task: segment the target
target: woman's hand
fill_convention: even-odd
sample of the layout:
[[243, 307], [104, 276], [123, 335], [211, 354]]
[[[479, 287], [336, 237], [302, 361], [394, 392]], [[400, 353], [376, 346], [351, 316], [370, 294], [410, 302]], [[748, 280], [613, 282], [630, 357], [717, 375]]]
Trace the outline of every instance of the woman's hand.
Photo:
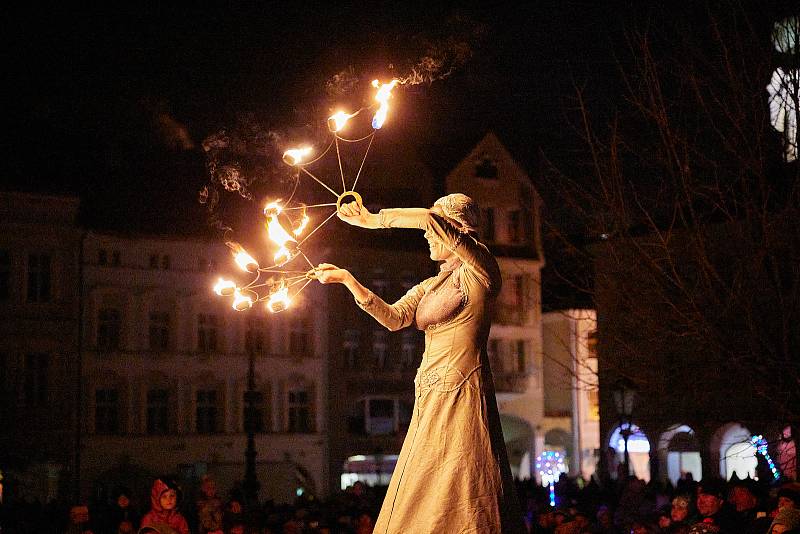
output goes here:
[[315, 268], [313, 272], [316, 279], [322, 284], [339, 283], [346, 284], [352, 275], [346, 269], [342, 269], [332, 264], [322, 263]]
[[380, 215], [372, 213], [364, 206], [355, 201], [346, 204], [342, 204], [337, 212], [337, 216], [343, 221], [351, 225], [371, 229], [375, 229], [380, 227]]

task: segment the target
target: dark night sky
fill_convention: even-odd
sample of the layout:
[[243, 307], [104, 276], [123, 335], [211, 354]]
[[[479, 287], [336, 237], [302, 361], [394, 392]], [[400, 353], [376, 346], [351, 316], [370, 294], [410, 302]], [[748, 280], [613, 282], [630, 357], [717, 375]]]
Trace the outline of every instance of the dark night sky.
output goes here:
[[[455, 43], [468, 45], [470, 54], [447, 78], [395, 91], [391, 120], [380, 134], [415, 150], [440, 178], [490, 129], [495, 131], [536, 182], [542, 155], [578, 167], [588, 158], [573, 127], [575, 86], [583, 88], [595, 119], [601, 122], [624, 102], [617, 74], [626, 61], [625, 35], [633, 26], [650, 28], [654, 34], [671, 26], [685, 33], [708, 31], [704, 3], [545, 0], [539, 2], [460, 5], [457, 9], [435, 3], [381, 2], [325, 7], [264, 2], [248, 8], [188, 9], [137, 6], [129, 11], [16, 11], [0, 22], [5, 45], [6, 104], [2, 188], [80, 194], [86, 224], [113, 229], [134, 229], [160, 233], [197, 231], [205, 227], [205, 213], [197, 201], [197, 191], [208, 182], [202, 140], [223, 128], [278, 132], [286, 141], [312, 121], [321, 126], [332, 102], [321, 100], [327, 80], [347, 68], [363, 82], [352, 97], [372, 95], [366, 83], [374, 77], [404, 76], [433, 43], [435, 50], [450, 52]], [[769, 22], [771, 15], [761, 1], [747, 8]], [[279, 145], [264, 147], [265, 159], [287, 148]], [[548, 270], [554, 265], [556, 253], [548, 252]], [[774, 0], [776, 5], [790, 6], [793, 0]], [[671, 47], [669, 36], [656, 46]], [[176, 144], [175, 132], [184, 133]]]
[[[206, 180], [201, 143], [210, 133], [248, 121], [266, 130], [288, 132], [317, 116], [323, 121], [327, 110], [314, 108], [330, 76], [349, 67], [364, 80], [403, 73], [424, 54], [426, 43], [445, 51], [455, 42], [468, 44], [471, 55], [449, 78], [404, 89], [393, 102], [397, 115], [389, 135], [402, 136], [441, 174], [488, 129], [494, 129], [525, 166], [534, 161], [537, 148], [558, 145], [567, 133], [561, 124], [573, 81], [595, 84], [599, 96], [606, 89], [600, 81], [613, 67], [607, 52], [619, 21], [608, 4], [554, 1], [524, 7], [499, 4], [475, 8], [382, 2], [330, 8], [264, 3], [254, 8], [203, 9], [143, 8], [127, 11], [33, 11], [13, 13], [4, 23], [7, 58], [6, 166], [3, 175], [4, 188], [80, 193], [90, 220], [114, 226], [132, 217], [151, 225], [176, 225], [197, 219], [196, 192]], [[176, 126], [186, 126], [185, 149], [178, 150], [164, 139], [163, 130], [173, 134]]]

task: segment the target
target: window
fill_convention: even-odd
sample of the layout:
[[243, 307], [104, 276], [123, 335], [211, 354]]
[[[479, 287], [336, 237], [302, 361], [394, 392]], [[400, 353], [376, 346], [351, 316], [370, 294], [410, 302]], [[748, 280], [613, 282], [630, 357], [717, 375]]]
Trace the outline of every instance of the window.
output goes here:
[[596, 386], [587, 391], [589, 412], [588, 418], [593, 421], [600, 421], [599, 412], [599, 394]]
[[210, 314], [198, 314], [197, 319], [197, 350], [200, 352], [207, 352], [216, 351], [218, 347], [218, 319], [216, 315]]
[[287, 431], [297, 433], [308, 433], [313, 431], [312, 416], [309, 391], [305, 389], [293, 389], [288, 392], [287, 399], [287, 414], [288, 426]]
[[98, 434], [104, 434], [111, 435], [118, 434], [120, 429], [119, 420], [119, 395], [117, 389], [97, 389], [95, 392], [95, 432]]
[[511, 210], [508, 214], [508, 237], [510, 243], [522, 243], [525, 239], [525, 226], [523, 218], [523, 211], [519, 210]]
[[46, 354], [37, 353], [25, 355], [24, 400], [25, 405], [30, 407], [43, 406], [47, 401], [49, 356]]
[[297, 357], [309, 356], [312, 349], [310, 341], [310, 330], [308, 327], [308, 318], [304, 312], [300, 312], [290, 318], [289, 343], [289, 355]]
[[98, 252], [98, 264], [102, 266], [107, 265], [108, 261], [108, 255], [106, 250], [101, 248]]
[[394, 399], [386, 399], [374, 398], [369, 400], [368, 406], [367, 433], [372, 435], [389, 434], [396, 431], [395, 422], [395, 413], [396, 403]]
[[147, 392], [147, 433], [153, 435], [163, 435], [168, 433], [169, 429], [168, 421], [169, 405], [169, 391], [166, 389], [152, 389]]
[[475, 176], [479, 178], [488, 179], [498, 179], [498, 170], [494, 161], [487, 156], [483, 156], [476, 164], [475, 169]]
[[120, 345], [121, 317], [119, 310], [112, 308], [104, 308], [99, 310], [98, 317], [97, 342], [97, 348], [101, 350], [105, 350], [109, 351], [118, 349]]
[[360, 332], [356, 330], [345, 330], [343, 342], [343, 351], [346, 365], [350, 368], [355, 368], [358, 362], [358, 359]]
[[50, 300], [51, 294], [51, 259], [49, 255], [45, 254], [30, 254], [28, 260], [28, 302], [46, 302]]
[[152, 269], [157, 269], [159, 264], [159, 256], [156, 254], [152, 254], [149, 259], [149, 267]]
[[501, 356], [500, 343], [499, 339], [490, 339], [488, 345], [487, 350], [491, 368], [494, 374], [498, 375], [504, 373], [504, 368]]
[[787, 162], [795, 161], [798, 156], [797, 136], [798, 130], [798, 111], [796, 103], [800, 92], [800, 70], [798, 69], [777, 67], [767, 88], [769, 96], [768, 100], [770, 111], [770, 118], [773, 128], [782, 134], [784, 146], [784, 157]]
[[169, 255], [163, 255], [161, 258], [161, 268], [164, 270], [169, 270], [171, 267], [171, 260]]
[[526, 344], [525, 340], [516, 340], [516, 355], [517, 371], [520, 373], [527, 373], [527, 365]]
[[149, 313], [149, 347], [151, 351], [164, 351], [168, 349], [170, 340], [169, 332], [170, 330], [169, 326], [170, 318], [167, 312], [154, 311]]
[[116, 250], [115, 249], [112, 253], [112, 258], [111, 262], [112, 266], [120, 266], [121, 264], [121, 255], [120, 251]]
[[245, 349], [248, 354], [264, 354], [268, 345], [267, 333], [268, 334], [266, 321], [260, 317], [254, 317], [252, 316], [247, 318], [247, 322], [245, 334]]
[[401, 335], [401, 366], [408, 368], [413, 366], [416, 356], [416, 333], [411, 329], [404, 329]]
[[[268, 421], [269, 421], [266, 402], [264, 393], [260, 391], [255, 391], [251, 392], [245, 392], [243, 397], [244, 415], [244, 429], [246, 433], [251, 430], [256, 433], [261, 433], [269, 431]], [[248, 405], [248, 399], [252, 401], [252, 406]]]
[[218, 413], [217, 400], [217, 390], [199, 390], [196, 394], [196, 432], [199, 434], [210, 434], [218, 432], [217, 417]]
[[386, 364], [386, 360], [388, 351], [388, 332], [381, 330], [375, 330], [373, 333], [373, 341], [372, 346], [375, 362], [378, 368], [384, 368]]
[[0, 249], [0, 301], [6, 301], [10, 299], [11, 275], [11, 256], [9, 251], [4, 249]]
[[481, 229], [480, 231], [482, 240], [488, 242], [492, 242], [496, 240], [495, 231], [495, 212], [494, 208], [485, 208], [481, 210]]
[[588, 355], [586, 356], [590, 359], [597, 359], [597, 354], [598, 336], [596, 330], [589, 333], [587, 337], [587, 349]]

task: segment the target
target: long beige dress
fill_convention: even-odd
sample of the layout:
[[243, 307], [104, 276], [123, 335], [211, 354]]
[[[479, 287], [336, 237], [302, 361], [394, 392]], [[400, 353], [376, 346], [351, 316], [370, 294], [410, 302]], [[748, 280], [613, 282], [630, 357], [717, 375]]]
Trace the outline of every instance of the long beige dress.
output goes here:
[[373, 294], [358, 304], [388, 329], [397, 330], [414, 324], [425, 332], [425, 352], [415, 380], [415, 405], [409, 428], [374, 530], [375, 534], [484, 533], [521, 533], [525, 531], [509, 468], [486, 350], [493, 305], [502, 283], [499, 267], [488, 249], [469, 235], [462, 233], [445, 218], [425, 209], [391, 209], [380, 212], [382, 227], [421, 229], [443, 242], [456, 256], [443, 265], [439, 274], [420, 283], [394, 304], [388, 304]]

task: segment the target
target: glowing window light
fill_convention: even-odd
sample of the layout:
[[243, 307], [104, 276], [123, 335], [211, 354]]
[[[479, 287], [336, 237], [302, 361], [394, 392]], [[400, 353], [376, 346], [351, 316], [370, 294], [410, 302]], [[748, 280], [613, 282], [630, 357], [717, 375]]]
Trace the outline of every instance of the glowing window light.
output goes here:
[[794, 16], [775, 23], [772, 34], [772, 40], [776, 51], [787, 54], [794, 53], [798, 42], [798, 34], [800, 34], [800, 18]]
[[796, 104], [795, 99], [800, 91], [800, 69], [789, 69], [785, 71], [779, 67], [774, 72], [771, 80], [766, 89], [769, 95], [770, 122], [775, 130], [782, 133], [785, 146], [785, 158], [787, 162], [796, 160], [798, 156], [798, 148], [796, 143], [797, 133], [798, 110]]

